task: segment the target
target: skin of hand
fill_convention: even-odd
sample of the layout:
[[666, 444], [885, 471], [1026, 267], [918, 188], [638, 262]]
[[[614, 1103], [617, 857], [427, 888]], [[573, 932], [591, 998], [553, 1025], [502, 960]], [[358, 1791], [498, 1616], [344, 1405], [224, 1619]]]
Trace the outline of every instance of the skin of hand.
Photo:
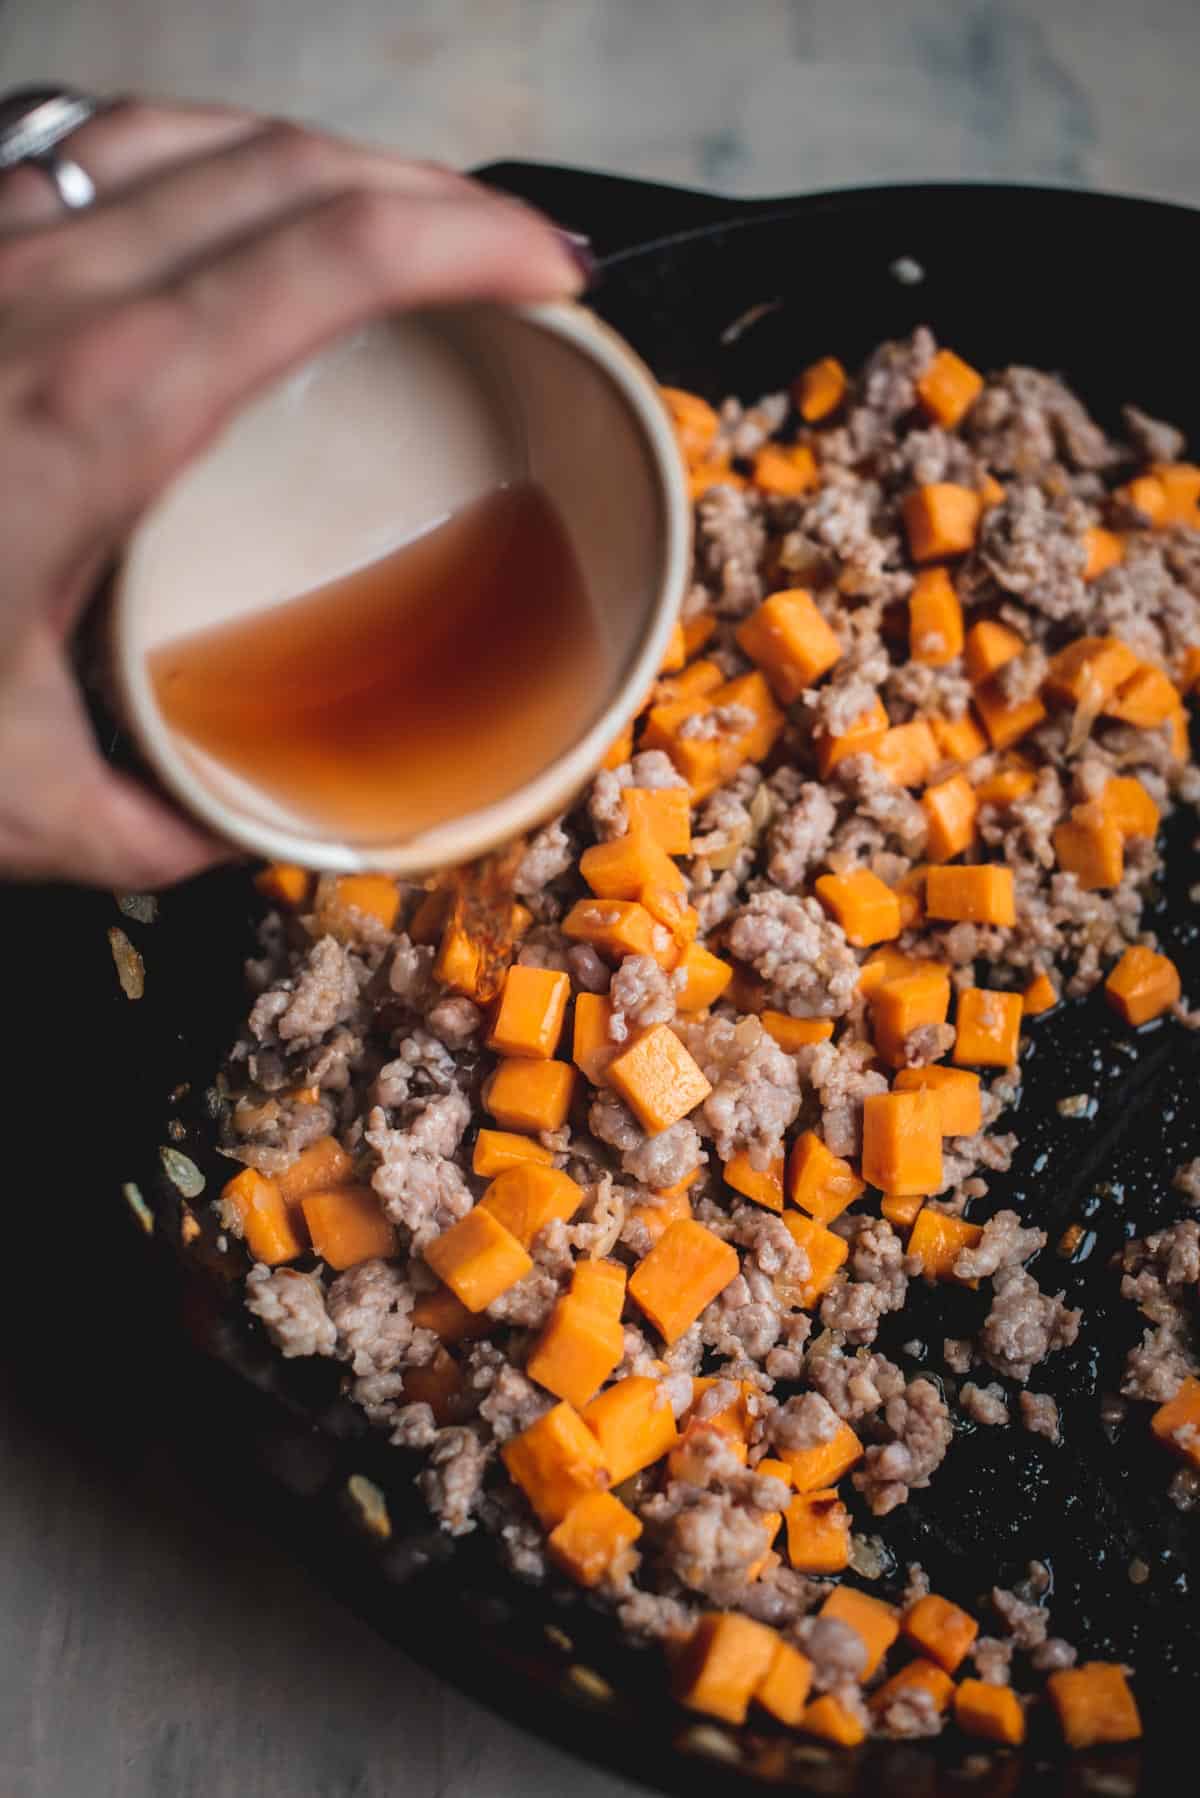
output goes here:
[[169, 108], [132, 100], [107, 109], [74, 134], [62, 149], [89, 171], [100, 197], [86, 212], [65, 213], [44, 173], [21, 166], [0, 177], [0, 537], [5, 547], [0, 609], [0, 878], [78, 881], [127, 890], [167, 885], [212, 865], [232, 853], [149, 788], [107, 766], [94, 741], [69, 661], [69, 645], [80, 615], [140, 513], [253, 394], [344, 332], [394, 309], [471, 300], [524, 302], [576, 295], [587, 277], [577, 242], [528, 209], [450, 171], [227, 109]]

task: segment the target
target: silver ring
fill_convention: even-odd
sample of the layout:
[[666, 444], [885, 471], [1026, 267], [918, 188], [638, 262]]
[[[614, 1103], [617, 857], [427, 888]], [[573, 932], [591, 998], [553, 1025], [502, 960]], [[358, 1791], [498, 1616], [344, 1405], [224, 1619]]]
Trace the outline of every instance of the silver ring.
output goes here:
[[104, 108], [105, 103], [91, 96], [67, 90], [24, 89], [0, 99], [0, 172], [28, 162], [42, 169], [52, 181], [64, 207], [74, 211], [91, 204], [97, 196], [93, 182], [81, 166], [69, 158], [56, 155], [54, 149]]

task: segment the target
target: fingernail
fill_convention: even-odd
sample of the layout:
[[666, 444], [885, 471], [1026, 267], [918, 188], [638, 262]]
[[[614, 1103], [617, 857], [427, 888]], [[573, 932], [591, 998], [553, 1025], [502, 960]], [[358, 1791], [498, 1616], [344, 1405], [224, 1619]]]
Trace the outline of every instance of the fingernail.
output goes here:
[[596, 276], [596, 259], [593, 252], [590, 238], [584, 234], [572, 231], [562, 227], [556, 227], [556, 234], [559, 240], [576, 265], [582, 275], [585, 287], [593, 286]]

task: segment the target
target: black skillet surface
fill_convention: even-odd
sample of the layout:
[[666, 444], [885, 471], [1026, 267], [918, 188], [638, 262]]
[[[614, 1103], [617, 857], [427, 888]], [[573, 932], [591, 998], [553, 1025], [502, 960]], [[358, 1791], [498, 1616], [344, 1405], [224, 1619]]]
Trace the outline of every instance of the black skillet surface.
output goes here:
[[[919, 1557], [939, 1590], [971, 1604], [991, 1582], [1017, 1579], [1033, 1555], [1052, 1567], [1054, 1628], [1094, 1655], [1136, 1661], [1148, 1743], [1064, 1763], [1040, 1707], [1026, 1753], [979, 1763], [980, 1743], [880, 1746], [850, 1756], [778, 1736], [700, 1730], [667, 1702], [660, 1655], [624, 1646], [601, 1614], [514, 1583], [476, 1537], [450, 1551], [411, 1490], [412, 1463], [370, 1437], [337, 1399], [332, 1368], [279, 1363], [225, 1305], [223, 1281], [178, 1255], [179, 1198], [162, 1177], [157, 1147], [178, 1140], [218, 1183], [222, 1165], [205, 1150], [204, 1088], [237, 1029], [254, 906], [244, 874], [233, 870], [164, 896], [157, 923], [124, 925], [147, 959], [147, 996], [132, 1005], [117, 991], [104, 930], [120, 921], [110, 898], [55, 889], [4, 892], [10, 1141], [7, 1296], [0, 1315], [11, 1359], [32, 1392], [71, 1395], [63, 1427], [103, 1442], [111, 1459], [135, 1463], [148, 1436], [163, 1437], [212, 1504], [253, 1516], [346, 1602], [417, 1658], [514, 1720], [624, 1775], [695, 1797], [763, 1789], [900, 1798], [1154, 1792], [1188, 1781], [1187, 1706], [1195, 1702], [1198, 1647], [1193, 1600], [1198, 1524], [1166, 1503], [1167, 1464], [1150, 1443], [1142, 1408], [1110, 1440], [1098, 1416], [1139, 1326], [1106, 1263], [1125, 1238], [1180, 1214], [1170, 1174], [1200, 1149], [1195, 1100], [1200, 1041], [1171, 1025], [1129, 1036], [1094, 998], [1031, 1024], [1012, 1173], [993, 1181], [990, 1205], [1011, 1204], [1051, 1233], [1038, 1276], [1087, 1311], [1080, 1342], [1034, 1377], [1062, 1404], [1065, 1444], [964, 1424], [931, 1490], [887, 1520], [883, 1532], [899, 1563]], [[668, 382], [753, 398], [827, 350], [853, 363], [877, 341], [925, 321], [977, 365], [1023, 360], [1061, 370], [1107, 422], [1125, 397], [1200, 431], [1190, 272], [1200, 233], [1191, 211], [1087, 194], [996, 188], [900, 188], [744, 204], [574, 171], [501, 164], [485, 174], [591, 236], [605, 262], [593, 302]], [[980, 1297], [918, 1292], [879, 1344], [908, 1370], [940, 1370], [939, 1339], [977, 1325]], [[1170, 824], [1170, 886], [1153, 901], [1153, 922], [1200, 1000], [1200, 945], [1187, 894], [1200, 875], [1190, 815]], [[356, 1530], [343, 1492], [351, 1473], [366, 1473], [386, 1491], [394, 1532], [385, 1546]], [[157, 1227], [143, 1237], [119, 1196], [132, 1179], [152, 1205]], [[1057, 1261], [1052, 1244], [1076, 1220], [1087, 1227], [1082, 1260]], [[1095, 1101], [1088, 1118], [1063, 1118], [1056, 1101], [1083, 1092]], [[897, 277], [898, 258], [920, 265], [919, 284]], [[1150, 1567], [1144, 1584], [1128, 1576], [1137, 1558]]]

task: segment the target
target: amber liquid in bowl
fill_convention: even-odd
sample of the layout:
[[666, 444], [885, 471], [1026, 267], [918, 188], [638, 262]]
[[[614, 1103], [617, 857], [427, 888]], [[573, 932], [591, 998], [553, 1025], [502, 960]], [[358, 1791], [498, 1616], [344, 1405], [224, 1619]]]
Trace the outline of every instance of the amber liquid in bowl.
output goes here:
[[604, 706], [611, 672], [595, 614], [569, 539], [549, 499], [536, 485], [527, 483], [495, 489], [401, 548], [309, 592], [236, 621], [179, 637], [150, 652], [147, 669], [163, 718], [183, 742], [236, 773], [316, 832], [366, 844], [399, 841], [505, 798], [543, 771], [578, 739]]

